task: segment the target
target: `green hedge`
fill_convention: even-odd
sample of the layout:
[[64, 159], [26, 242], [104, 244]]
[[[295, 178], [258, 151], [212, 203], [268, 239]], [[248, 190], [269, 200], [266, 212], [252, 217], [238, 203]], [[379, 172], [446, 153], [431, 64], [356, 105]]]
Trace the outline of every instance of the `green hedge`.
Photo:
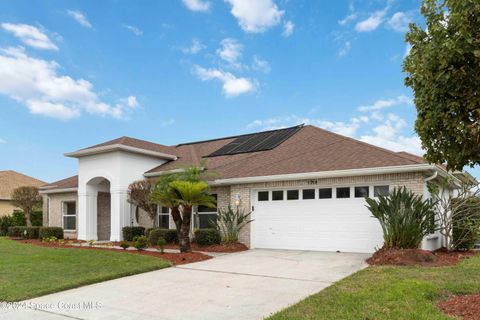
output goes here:
[[[12, 217], [14, 221], [12, 226], [26, 226], [26, 219], [23, 211], [17, 210], [16, 210], [12, 213]], [[43, 212], [41, 211], [33, 211], [31, 215], [31, 220], [32, 226], [42, 226], [43, 224]]]
[[124, 241], [133, 241], [134, 238], [138, 236], [144, 236], [145, 234], [145, 229], [144, 227], [136, 226], [128, 226], [122, 228], [123, 237]]
[[55, 237], [58, 239], [63, 239], [64, 235], [64, 232], [62, 228], [60, 227], [40, 227], [39, 230], [39, 238], [41, 239]]
[[4, 236], [7, 235], [8, 231], [9, 228], [13, 226], [14, 226], [14, 220], [12, 216], [8, 215], [6, 216], [0, 216], [0, 236]]
[[195, 231], [195, 242], [200, 245], [209, 245], [220, 244], [221, 242], [221, 236], [218, 230], [209, 228], [205, 229], [199, 229]]
[[166, 243], [171, 244], [178, 243], [178, 238], [177, 231], [174, 229], [168, 229], [152, 228], [148, 230], [147, 229], [148, 239], [150, 244], [153, 245], [157, 245], [160, 238], [164, 238], [166, 242]]
[[41, 227], [36, 226], [32, 227], [18, 226], [8, 227], [8, 236], [15, 238], [34, 239], [38, 239], [39, 237], [39, 228]]

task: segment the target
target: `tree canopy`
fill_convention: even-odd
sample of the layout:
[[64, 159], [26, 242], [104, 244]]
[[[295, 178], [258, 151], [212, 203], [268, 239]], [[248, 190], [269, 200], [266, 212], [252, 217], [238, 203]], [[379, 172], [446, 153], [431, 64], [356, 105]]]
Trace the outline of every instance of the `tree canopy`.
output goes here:
[[30, 186], [22, 186], [24, 187], [19, 187], [13, 190], [11, 197], [12, 203], [23, 210], [25, 215], [26, 221], [27, 226], [31, 226], [31, 216], [34, 209], [42, 205], [42, 198], [39, 193], [38, 188]]
[[460, 170], [466, 165], [473, 166], [480, 163], [480, 0], [424, 0], [420, 9], [426, 20], [425, 28], [417, 24], [410, 24], [410, 29], [405, 38], [411, 46], [411, 50], [404, 60], [403, 69], [407, 74], [405, 84], [414, 90], [414, 100], [417, 110], [417, 117], [415, 128], [421, 139], [423, 147], [426, 151], [426, 159], [434, 163], [446, 163], [449, 168]]

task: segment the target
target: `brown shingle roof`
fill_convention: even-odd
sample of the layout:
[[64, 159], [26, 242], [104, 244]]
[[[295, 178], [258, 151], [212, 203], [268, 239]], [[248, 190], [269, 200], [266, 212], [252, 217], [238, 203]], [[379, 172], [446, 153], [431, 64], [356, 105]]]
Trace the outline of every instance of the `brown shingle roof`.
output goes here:
[[[424, 163], [422, 158], [414, 156], [406, 156], [350, 138], [346, 137], [309, 125], [302, 128], [294, 135], [272, 150], [207, 158], [206, 168], [217, 172], [222, 179], [231, 178], [275, 175], [286, 174], [368, 168], [419, 164]], [[152, 173], [175, 169], [181, 164], [198, 164], [200, 160], [221, 147], [234, 140], [235, 137], [175, 146], [175, 153], [180, 159], [168, 162], [147, 172]]]
[[31, 186], [38, 187], [42, 186], [46, 184], [45, 182], [23, 174], [17, 172], [12, 170], [8, 170], [4, 171], [0, 171], [0, 200], [10, 200], [13, 190], [19, 187], [24, 186]]
[[89, 147], [81, 149], [78, 151], [85, 150], [105, 146], [113, 145], [118, 144], [137, 148], [152, 151], [170, 154], [175, 155], [171, 153], [174, 152], [174, 149], [175, 148], [147, 141], [124, 136], [122, 137]]
[[62, 189], [77, 188], [78, 186], [78, 175], [70, 177], [54, 182], [53, 182], [42, 187], [41, 189], [48, 190]]

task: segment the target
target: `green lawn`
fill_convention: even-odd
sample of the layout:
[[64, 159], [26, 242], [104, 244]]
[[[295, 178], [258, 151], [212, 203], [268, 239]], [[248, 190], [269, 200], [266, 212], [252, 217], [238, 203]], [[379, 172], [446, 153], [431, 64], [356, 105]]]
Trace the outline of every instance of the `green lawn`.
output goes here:
[[0, 237], [0, 301], [17, 301], [98, 282], [163, 268], [170, 266], [168, 261], [153, 257], [119, 252], [81, 249], [49, 248], [20, 243]]
[[439, 312], [435, 307], [436, 302], [452, 294], [480, 294], [480, 255], [468, 260], [464, 260], [458, 266], [429, 268], [421, 267], [370, 267], [354, 274], [349, 277], [318, 293], [313, 295], [293, 306], [273, 315], [269, 320], [292, 319], [327, 319], [384, 320], [407, 319], [417, 320], [430, 319], [452, 319]]

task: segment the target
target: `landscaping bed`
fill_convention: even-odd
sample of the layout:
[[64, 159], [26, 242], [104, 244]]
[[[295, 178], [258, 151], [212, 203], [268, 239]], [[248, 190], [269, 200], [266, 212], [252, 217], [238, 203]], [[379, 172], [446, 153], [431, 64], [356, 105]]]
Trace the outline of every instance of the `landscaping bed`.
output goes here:
[[[211, 252], [220, 253], [230, 253], [244, 251], [248, 250], [248, 247], [241, 243], [237, 242], [228, 242], [230, 243], [225, 243], [206, 246], [201, 246], [195, 243], [192, 243], [191, 246], [192, 250], [195, 251]], [[178, 245], [174, 245], [170, 244], [165, 246], [165, 248], [172, 249], [178, 249]]]
[[418, 249], [386, 249], [382, 248], [374, 253], [367, 261], [370, 265], [387, 265], [410, 266], [418, 265], [419, 266], [428, 266], [432, 267], [437, 266], [448, 266], [458, 264], [462, 259], [471, 257], [477, 253], [473, 251], [457, 251], [449, 252], [443, 249], [437, 250], [432, 252], [430, 251]]
[[[90, 246], [75, 246], [72, 244], [79, 243], [85, 243], [85, 241], [77, 240], [71, 241], [43, 242], [39, 240], [35, 239], [28, 239], [24, 240], [15, 240], [18, 242], [40, 246], [45, 247], [70, 248], [73, 249], [99, 250], [104, 251], [113, 251], [121, 253], [127, 253], [150, 256], [159, 258], [170, 261], [174, 265], [178, 265], [202, 261], [210, 259], [211, 257], [207, 255], [197, 252], [183, 253], [163, 253], [151, 251], [141, 250], [122, 250], [113, 248], [102, 248]], [[112, 243], [112, 247], [116, 244]]]
[[465, 320], [478, 320], [480, 317], [480, 294], [475, 295], [455, 296], [449, 299], [443, 301], [437, 304], [437, 307], [443, 312], [448, 315], [459, 318]]

